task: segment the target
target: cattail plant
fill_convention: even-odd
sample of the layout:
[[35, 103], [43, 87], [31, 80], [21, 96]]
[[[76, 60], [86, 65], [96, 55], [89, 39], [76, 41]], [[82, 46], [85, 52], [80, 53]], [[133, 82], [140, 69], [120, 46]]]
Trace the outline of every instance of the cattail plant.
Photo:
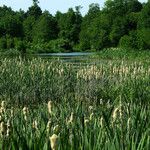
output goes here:
[[129, 116], [127, 123], [127, 128], [129, 131], [131, 123], [131, 118]]
[[52, 150], [57, 150], [58, 148], [58, 136], [55, 134], [53, 134], [50, 138], [49, 136], [51, 147]]
[[90, 112], [93, 111], [93, 105], [92, 107], [90, 104], [89, 109]]
[[0, 132], [1, 136], [4, 136], [6, 134], [7, 128], [6, 124], [3, 122], [1, 122], [0, 125]]
[[6, 104], [5, 101], [2, 101], [1, 103], [1, 107], [4, 108], [5, 108]]
[[111, 122], [114, 123], [115, 122], [118, 116], [119, 110], [118, 106], [117, 108], [114, 109], [112, 116], [113, 121]]
[[84, 119], [84, 123], [86, 127], [89, 122], [90, 122], [89, 119]]
[[51, 120], [49, 120], [46, 127], [47, 133], [49, 133], [51, 128]]
[[58, 133], [60, 128], [59, 125], [55, 125], [53, 128], [53, 132], [56, 133]]
[[5, 101], [2, 101], [1, 104], [0, 110], [0, 114], [4, 115], [6, 111], [6, 105]]
[[103, 117], [101, 117], [100, 120], [100, 126], [103, 127], [104, 121]]
[[14, 108], [11, 108], [10, 113], [10, 117], [13, 118], [14, 116]]
[[69, 125], [73, 123], [73, 112], [72, 112], [70, 117], [67, 123]]
[[7, 127], [6, 136], [9, 137], [10, 136], [11, 128], [11, 123], [9, 119], [7, 122]]
[[47, 105], [48, 106], [48, 110], [49, 114], [52, 114], [52, 101], [49, 101]]
[[90, 115], [90, 118], [88, 119], [92, 120], [94, 115], [93, 111]]
[[38, 125], [37, 120], [34, 120], [32, 124], [33, 129], [39, 130], [38, 129]]
[[29, 112], [28, 108], [26, 107], [24, 107], [22, 111], [23, 111], [23, 113], [25, 121], [27, 121], [27, 116]]
[[0, 124], [2, 121], [2, 116], [0, 114]]

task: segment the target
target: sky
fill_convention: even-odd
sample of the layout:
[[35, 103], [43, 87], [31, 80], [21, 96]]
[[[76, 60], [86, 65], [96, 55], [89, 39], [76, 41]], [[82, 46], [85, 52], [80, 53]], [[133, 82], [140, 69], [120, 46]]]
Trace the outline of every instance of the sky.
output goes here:
[[[88, 11], [89, 5], [89, 4], [93, 3], [97, 3], [101, 6], [99, 7], [103, 7], [103, 5], [105, 1], [106, 0], [39, 0], [39, 5], [43, 11], [46, 10], [47, 10], [52, 14], [54, 15], [58, 10], [62, 12], [67, 12], [68, 8], [72, 7], [73, 9], [76, 5], [77, 6], [81, 5], [83, 8], [82, 7], [81, 12], [83, 15]], [[0, 6], [1, 6], [5, 5], [10, 7], [14, 10], [19, 10], [21, 7], [21, 9], [26, 11], [32, 4], [32, 0], [0, 0]], [[141, 2], [145, 2], [148, 0], [138, 0]]]

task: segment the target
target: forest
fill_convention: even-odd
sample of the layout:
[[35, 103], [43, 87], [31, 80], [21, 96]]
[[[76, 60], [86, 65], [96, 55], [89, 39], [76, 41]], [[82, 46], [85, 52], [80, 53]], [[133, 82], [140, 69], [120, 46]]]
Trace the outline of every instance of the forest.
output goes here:
[[27, 11], [20, 10], [16, 12], [9, 7], [5, 6], [0, 7], [0, 51], [3, 52], [11, 51], [11, 52], [34, 53], [64, 52], [85, 51], [99, 51], [105, 48], [118, 47], [129, 48], [139, 50], [146, 50], [150, 49], [150, 0], [146, 3], [142, 3], [137, 0], [107, 0], [102, 9], [98, 4], [92, 3], [94, 4], [89, 5], [89, 9], [87, 13], [83, 16], [81, 13], [82, 6], [77, 6], [74, 8], [69, 8], [67, 12], [63, 13], [58, 10], [54, 16], [48, 11], [42, 11], [39, 5], [39, 0], [33, 0], [33, 4], [29, 7]]

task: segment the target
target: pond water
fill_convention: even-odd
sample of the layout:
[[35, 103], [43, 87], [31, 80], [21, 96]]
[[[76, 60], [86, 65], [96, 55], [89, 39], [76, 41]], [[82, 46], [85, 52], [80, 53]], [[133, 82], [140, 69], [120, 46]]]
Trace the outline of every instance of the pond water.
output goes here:
[[64, 57], [71, 57], [84, 56], [88, 56], [94, 54], [94, 52], [72, 52], [68, 53], [42, 53], [37, 55], [40, 56], [47, 56], [45, 57], [49, 56], [53, 56]]
[[89, 57], [95, 54], [94, 52], [71, 52], [69, 53], [44, 53], [38, 54], [39, 57], [47, 59], [59, 59], [63, 62], [67, 63], [71, 63], [75, 65], [78, 65], [80, 63], [85, 64], [89, 63], [86, 61], [90, 61], [91, 57]]

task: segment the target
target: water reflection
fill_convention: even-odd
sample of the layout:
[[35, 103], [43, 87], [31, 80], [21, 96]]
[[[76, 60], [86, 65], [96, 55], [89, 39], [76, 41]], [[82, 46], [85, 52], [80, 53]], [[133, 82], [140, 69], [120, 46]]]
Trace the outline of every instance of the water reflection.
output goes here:
[[71, 57], [80, 56], [88, 56], [94, 54], [94, 52], [72, 52], [70, 53], [47, 53], [37, 54], [40, 56], [57, 56], [62, 57], [60, 56], [64, 57], [68, 57], [69, 55], [69, 57], [73, 56]]
[[72, 52], [70, 53], [46, 53], [38, 54], [39, 57], [46, 59], [58, 59], [65, 63], [70, 63], [74, 65], [74, 66], [78, 66], [82, 64], [82, 66], [89, 64], [89, 65], [94, 63], [91, 56], [95, 54], [94, 52]]

